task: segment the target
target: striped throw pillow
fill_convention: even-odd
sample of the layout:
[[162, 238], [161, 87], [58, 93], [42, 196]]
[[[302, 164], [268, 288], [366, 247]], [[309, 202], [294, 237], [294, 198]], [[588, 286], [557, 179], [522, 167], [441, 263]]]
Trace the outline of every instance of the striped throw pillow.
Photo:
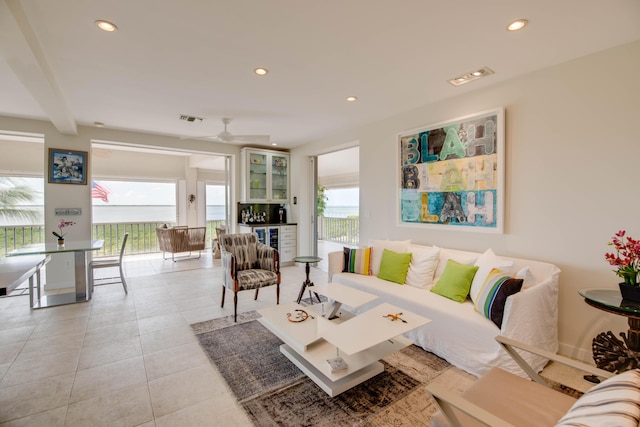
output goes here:
[[502, 323], [506, 301], [508, 297], [520, 291], [523, 284], [523, 279], [516, 279], [504, 274], [500, 269], [493, 268], [487, 276], [483, 284], [474, 301], [474, 305], [476, 310], [492, 321], [500, 328]]
[[570, 409], [557, 423], [555, 427], [580, 426], [596, 426], [637, 427], [640, 422], [640, 370], [634, 369], [616, 375], [593, 387], [577, 400]]
[[343, 248], [344, 254], [344, 263], [343, 272], [355, 273], [365, 275], [371, 275], [371, 247], [355, 249], [345, 247]]

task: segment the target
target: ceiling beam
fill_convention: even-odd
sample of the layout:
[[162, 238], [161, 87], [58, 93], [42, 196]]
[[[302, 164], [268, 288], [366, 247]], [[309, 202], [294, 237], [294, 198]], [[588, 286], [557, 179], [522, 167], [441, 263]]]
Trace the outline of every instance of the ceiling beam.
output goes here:
[[2, 31], [10, 32], [11, 48], [3, 47], [7, 54], [5, 60], [11, 69], [41, 108], [58, 131], [64, 134], [77, 135], [77, 126], [58, 83], [41, 46], [19, 0], [4, 0], [6, 7], [10, 13], [5, 21], [9, 23]]

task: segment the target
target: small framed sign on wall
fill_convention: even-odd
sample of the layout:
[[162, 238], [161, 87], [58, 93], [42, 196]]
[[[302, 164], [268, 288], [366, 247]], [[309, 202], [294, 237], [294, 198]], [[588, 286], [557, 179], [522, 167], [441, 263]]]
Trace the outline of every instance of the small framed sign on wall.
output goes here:
[[48, 183], [54, 183], [87, 185], [87, 152], [83, 151], [78, 151], [49, 148], [48, 173]]
[[399, 209], [398, 216], [400, 224], [439, 228], [445, 230], [459, 230], [494, 233], [503, 233], [504, 185], [504, 108], [499, 108], [403, 132], [398, 134], [399, 172]]

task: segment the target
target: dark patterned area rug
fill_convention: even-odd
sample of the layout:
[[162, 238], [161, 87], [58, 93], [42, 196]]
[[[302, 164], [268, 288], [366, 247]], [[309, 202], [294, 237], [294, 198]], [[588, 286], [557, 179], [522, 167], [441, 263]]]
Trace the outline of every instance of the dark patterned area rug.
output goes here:
[[[233, 315], [191, 325], [203, 349], [225, 379], [230, 389], [255, 426], [363, 426], [368, 427], [399, 426], [428, 426], [430, 417], [438, 409], [424, 388], [432, 380], [446, 385], [451, 389], [460, 393], [475, 381], [475, 377], [451, 366], [444, 360], [416, 346], [411, 346], [382, 359], [386, 371], [332, 399], [309, 379], [278, 350], [282, 342], [256, 320], [260, 316], [257, 312], [239, 313], [237, 323], [233, 323]], [[578, 398], [582, 393], [549, 380], [554, 389]]]
[[411, 346], [384, 359], [385, 371], [360, 385], [333, 398], [330, 397], [309, 379], [279, 351], [281, 341], [255, 320], [260, 315], [251, 311], [238, 316], [238, 323], [234, 325], [232, 316], [194, 324], [192, 328], [205, 352], [221, 373], [233, 393], [255, 426], [407, 426], [429, 426], [429, 415], [436, 410], [424, 389], [424, 385], [449, 369], [450, 365], [442, 359], [415, 346]]

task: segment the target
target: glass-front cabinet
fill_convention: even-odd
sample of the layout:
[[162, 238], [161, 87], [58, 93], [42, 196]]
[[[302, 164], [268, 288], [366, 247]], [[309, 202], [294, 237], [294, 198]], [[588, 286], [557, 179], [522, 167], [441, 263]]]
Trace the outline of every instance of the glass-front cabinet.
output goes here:
[[243, 171], [243, 191], [242, 193], [244, 202], [267, 202], [284, 203], [288, 202], [289, 196], [289, 154], [282, 152], [249, 148], [245, 148], [241, 150], [241, 159]]

